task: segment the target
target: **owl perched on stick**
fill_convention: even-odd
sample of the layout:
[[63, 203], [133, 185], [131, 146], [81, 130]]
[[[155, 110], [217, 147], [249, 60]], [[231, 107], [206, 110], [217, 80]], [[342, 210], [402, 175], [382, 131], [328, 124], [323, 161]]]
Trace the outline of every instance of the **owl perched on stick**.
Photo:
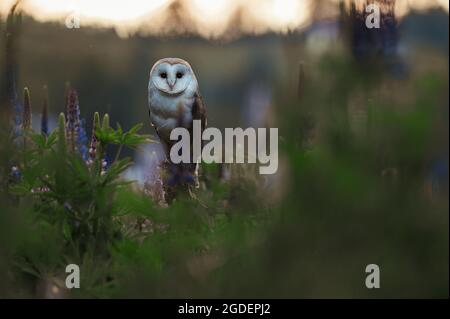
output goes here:
[[[192, 149], [192, 136], [193, 120], [200, 120], [202, 133], [206, 125], [206, 108], [199, 90], [197, 79], [189, 63], [184, 60], [177, 58], [163, 58], [155, 63], [151, 69], [148, 87], [148, 92], [149, 114], [152, 126], [154, 127], [164, 149], [168, 162], [171, 163], [170, 158], [170, 149], [177, 141], [170, 140], [170, 134], [172, 130], [177, 127], [184, 127], [190, 131], [191, 141], [191, 151]], [[189, 171], [192, 175], [196, 174], [197, 168], [197, 163], [186, 165], [178, 164], [178, 168]]]

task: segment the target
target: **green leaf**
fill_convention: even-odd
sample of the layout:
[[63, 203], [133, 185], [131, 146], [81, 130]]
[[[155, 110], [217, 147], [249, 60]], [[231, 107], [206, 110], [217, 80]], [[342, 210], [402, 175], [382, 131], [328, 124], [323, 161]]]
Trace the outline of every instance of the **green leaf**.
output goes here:
[[111, 127], [102, 127], [96, 129], [95, 132], [96, 137], [99, 142], [105, 145], [110, 144], [116, 144], [120, 143], [115, 132]]
[[114, 162], [102, 176], [102, 182], [101, 180], [102, 185], [105, 185], [112, 182], [118, 178], [119, 178], [121, 173], [123, 173], [127, 168], [131, 166], [132, 162], [129, 158], [124, 158], [126, 159], [119, 160]]
[[66, 146], [65, 127], [65, 118], [64, 113], [60, 113], [58, 123], [58, 145], [59, 155], [61, 156], [65, 156], [66, 154]]

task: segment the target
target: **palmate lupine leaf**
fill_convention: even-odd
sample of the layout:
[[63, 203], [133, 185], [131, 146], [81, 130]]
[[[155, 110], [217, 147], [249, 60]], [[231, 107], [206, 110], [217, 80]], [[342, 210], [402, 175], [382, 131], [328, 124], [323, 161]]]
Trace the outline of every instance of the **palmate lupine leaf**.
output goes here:
[[105, 145], [110, 144], [118, 144], [117, 136], [115, 131], [110, 127], [100, 127], [95, 130], [95, 135], [97, 139], [100, 143]]
[[146, 135], [136, 134], [142, 128], [143, 124], [141, 123], [134, 126], [128, 131], [124, 132], [120, 124], [117, 124], [117, 129], [115, 130], [108, 125], [104, 125], [96, 130], [95, 133], [96, 136], [99, 141], [104, 144], [114, 144], [124, 146], [131, 148], [135, 148], [140, 144], [147, 143], [151, 143], [155, 141], [152, 140], [150, 135]]
[[150, 135], [141, 135], [136, 133], [143, 127], [143, 124], [141, 123], [134, 125], [129, 131], [123, 132], [122, 128], [118, 122], [117, 124], [117, 128], [116, 132], [117, 140], [117, 144], [119, 144], [130, 148], [134, 148], [138, 146], [140, 144], [147, 143], [151, 143], [155, 141], [151, 139]]
[[101, 127], [94, 128], [95, 130], [95, 135], [98, 142], [103, 145], [112, 144], [117, 144], [116, 133], [110, 126], [109, 122], [109, 115], [105, 114], [103, 118]]
[[120, 177], [120, 173], [121, 174], [128, 168], [132, 165], [132, 161], [128, 158], [123, 159], [115, 161], [105, 172], [101, 177], [101, 185], [105, 185], [112, 182]]
[[68, 168], [70, 168], [73, 175], [73, 179], [77, 181], [77, 183], [82, 183], [91, 184], [90, 179], [91, 179], [91, 175], [89, 169], [84, 160], [80, 158], [77, 156], [70, 156], [68, 159]]
[[32, 140], [37, 147], [39, 152], [40, 151], [44, 151], [50, 149], [56, 144], [58, 136], [58, 131], [54, 130], [48, 137], [40, 133], [31, 133], [30, 136]]

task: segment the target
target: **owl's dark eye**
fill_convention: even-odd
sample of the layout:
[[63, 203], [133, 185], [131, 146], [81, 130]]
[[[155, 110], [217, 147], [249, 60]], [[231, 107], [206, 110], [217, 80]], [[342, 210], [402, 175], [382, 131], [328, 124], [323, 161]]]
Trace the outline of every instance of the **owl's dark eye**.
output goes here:
[[165, 72], [161, 72], [163, 73], [160, 73], [161, 78], [163, 78], [163, 79], [167, 78], [167, 73]]
[[183, 77], [183, 73], [181, 72], [177, 72], [176, 74], [176, 78], [178, 78], [178, 79]]

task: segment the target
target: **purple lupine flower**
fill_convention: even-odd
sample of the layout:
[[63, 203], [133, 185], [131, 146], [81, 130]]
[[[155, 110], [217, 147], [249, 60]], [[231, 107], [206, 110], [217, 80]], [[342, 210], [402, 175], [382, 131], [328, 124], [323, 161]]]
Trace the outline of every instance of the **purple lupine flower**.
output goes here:
[[82, 119], [80, 121], [79, 130], [77, 135], [76, 144], [77, 149], [81, 156], [84, 161], [88, 161], [88, 149], [87, 142], [88, 144], [88, 139], [85, 128], [85, 121], [86, 120]]
[[88, 160], [88, 146], [87, 148], [88, 138], [85, 129], [85, 121], [80, 119], [80, 110], [78, 97], [77, 93], [75, 89], [69, 88], [66, 99], [67, 103], [66, 108], [66, 133], [67, 139], [70, 149], [74, 152], [78, 152], [82, 158], [86, 161]]
[[69, 147], [74, 152], [76, 148], [76, 140], [77, 140], [80, 123], [79, 115], [80, 115], [79, 105], [77, 92], [73, 88], [69, 88], [67, 95], [66, 104], [66, 135]]

